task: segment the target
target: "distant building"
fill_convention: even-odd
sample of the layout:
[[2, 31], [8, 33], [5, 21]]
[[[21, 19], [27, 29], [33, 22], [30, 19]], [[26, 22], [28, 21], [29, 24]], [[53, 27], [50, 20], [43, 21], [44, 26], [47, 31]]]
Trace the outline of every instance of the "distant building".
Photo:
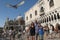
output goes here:
[[43, 26], [47, 24], [51, 24], [55, 26], [56, 23], [59, 23], [60, 25], [60, 20], [59, 22], [60, 18], [60, 0], [38, 0], [36, 4], [25, 13], [25, 25], [27, 26], [31, 24], [29, 23], [36, 21], [34, 20], [38, 20]]
[[19, 30], [19, 29], [24, 30], [25, 22], [22, 16], [19, 16], [13, 20], [10, 20], [8, 17], [5, 22], [4, 29], [7, 30], [11, 29], [14, 30], [14, 29]]
[[0, 39], [2, 37], [3, 29], [3, 27], [0, 27]]

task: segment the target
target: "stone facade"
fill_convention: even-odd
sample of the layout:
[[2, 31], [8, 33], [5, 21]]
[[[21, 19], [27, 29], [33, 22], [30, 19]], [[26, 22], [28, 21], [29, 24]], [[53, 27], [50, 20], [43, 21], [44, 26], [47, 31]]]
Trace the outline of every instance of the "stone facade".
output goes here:
[[3, 27], [0, 27], [0, 39], [2, 37], [3, 29]]
[[[4, 27], [4, 35], [7, 35], [5, 36], [6, 38], [9, 37], [9, 38], [12, 37], [13, 40], [16, 39], [17, 39], [21, 36], [18, 36], [23, 34], [23, 30], [25, 29], [25, 22], [22, 16], [19, 16], [13, 20], [11, 20], [8, 18], [6, 19]], [[12, 30], [12, 31], [11, 33], [10, 31], [11, 35], [10, 37], [9, 35], [9, 31]], [[13, 39], [14, 36], [16, 38]], [[20, 35], [20, 33], [21, 33], [21, 34]]]
[[25, 28], [21, 26], [24, 26], [25, 22], [24, 24], [24, 19], [20, 16], [19, 15], [16, 19], [12, 20], [11, 20], [8, 18], [7, 18], [5, 23], [4, 28], [9, 29], [13, 29], [11, 30], [15, 29], [18, 30], [18, 28], [23, 28], [21, 29]]
[[38, 0], [35, 5], [28, 10], [25, 14], [25, 24], [26, 26], [30, 24], [30, 23], [36, 21], [34, 20], [38, 20], [43, 26], [47, 24], [51, 24], [55, 26], [56, 23], [59, 23], [60, 25], [60, 20], [59, 22], [60, 18], [60, 0]]

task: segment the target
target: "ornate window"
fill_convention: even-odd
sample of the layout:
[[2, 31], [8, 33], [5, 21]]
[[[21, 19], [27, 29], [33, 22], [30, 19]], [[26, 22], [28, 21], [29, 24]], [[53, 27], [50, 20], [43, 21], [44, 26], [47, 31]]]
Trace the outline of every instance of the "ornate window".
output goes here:
[[32, 18], [32, 14], [30, 14], [30, 18]]
[[44, 12], [44, 8], [42, 7], [41, 6], [40, 12]]
[[47, 18], [47, 23], [48, 21], [48, 16]]
[[27, 15], [26, 20], [28, 20], [28, 16]]
[[58, 12], [57, 14], [57, 18], [60, 19], [60, 16]]
[[35, 15], [37, 15], [37, 10], [35, 10]]
[[45, 17], [45, 21], [46, 23], [46, 19]]
[[50, 15], [49, 17], [49, 21], [51, 21]]
[[53, 0], [50, 0], [49, 3], [50, 8], [51, 7], [55, 5], [54, 4]]
[[54, 18], [56, 21], [57, 17], [56, 19], [56, 14], [54, 14]]
[[53, 20], [53, 15], [51, 15], [51, 19]]

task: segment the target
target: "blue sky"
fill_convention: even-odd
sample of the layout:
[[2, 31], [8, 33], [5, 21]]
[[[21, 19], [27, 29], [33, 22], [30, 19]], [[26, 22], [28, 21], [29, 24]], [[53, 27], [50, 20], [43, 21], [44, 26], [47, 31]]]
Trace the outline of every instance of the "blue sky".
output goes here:
[[12, 19], [16, 18], [20, 13], [22, 17], [23, 16], [24, 18], [24, 13], [32, 7], [37, 1], [38, 0], [25, 0], [25, 3], [21, 6], [17, 8], [19, 9], [10, 8], [5, 5], [9, 3], [13, 5], [14, 5], [21, 1], [22, 0], [0, 0], [0, 27], [3, 27], [6, 19], [8, 16], [11, 20]]

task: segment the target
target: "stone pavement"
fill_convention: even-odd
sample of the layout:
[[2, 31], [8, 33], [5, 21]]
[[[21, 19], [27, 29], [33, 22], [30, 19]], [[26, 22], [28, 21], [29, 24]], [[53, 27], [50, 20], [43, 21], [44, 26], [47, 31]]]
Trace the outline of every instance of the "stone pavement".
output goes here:
[[[59, 35], [59, 34], [54, 35], [54, 34], [52, 35], [56, 38], [51, 39], [49, 34], [49, 36], [46, 36], [44, 33], [44, 40], [60, 40]], [[14, 40], [27, 40], [27, 34], [23, 34], [25, 35], [22, 35], [22, 39], [18, 39], [18, 38]], [[0, 40], [8, 40], [9, 38], [8, 36], [8, 39], [0, 38]], [[29, 39], [31, 40], [31, 38]]]
[[[60, 40], [59, 35], [60, 34], [55, 34], [57, 35], [53, 34], [54, 37], [56, 37], [51, 39], [49, 34], [49, 36], [46, 36], [44, 33], [44, 40]], [[23, 36], [23, 40], [27, 40], [27, 34], [26, 34], [24, 35]], [[31, 40], [31, 38], [29, 39]]]
[[57, 35], [53, 34], [53, 37], [55, 38], [50, 38], [50, 35], [46, 36], [44, 34], [44, 40], [60, 40], [59, 35], [60, 34], [55, 34]]

